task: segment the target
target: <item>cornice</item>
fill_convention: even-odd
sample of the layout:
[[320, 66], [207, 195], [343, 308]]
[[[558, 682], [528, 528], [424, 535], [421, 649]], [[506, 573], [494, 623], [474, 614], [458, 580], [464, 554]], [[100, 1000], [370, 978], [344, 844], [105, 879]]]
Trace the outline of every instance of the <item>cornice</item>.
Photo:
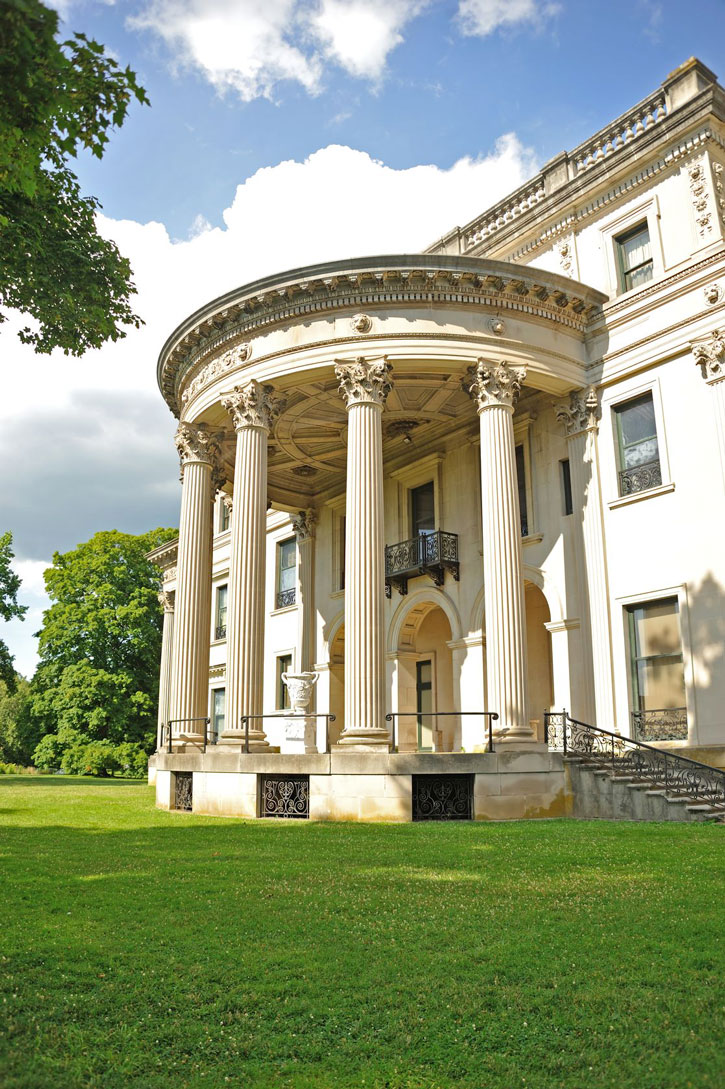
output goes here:
[[146, 558], [151, 562], [164, 571], [176, 563], [177, 557], [179, 540], [177, 538], [158, 547], [147, 554]]
[[[479, 258], [413, 255], [361, 259], [312, 266], [261, 280], [216, 299], [190, 317], [169, 337], [159, 357], [158, 380], [164, 397], [174, 413], [179, 415], [183, 387], [223, 350], [277, 325], [339, 310], [440, 305], [484, 307], [526, 313], [584, 333], [606, 299], [604, 294], [559, 274]], [[364, 343], [366, 332], [348, 339]]]

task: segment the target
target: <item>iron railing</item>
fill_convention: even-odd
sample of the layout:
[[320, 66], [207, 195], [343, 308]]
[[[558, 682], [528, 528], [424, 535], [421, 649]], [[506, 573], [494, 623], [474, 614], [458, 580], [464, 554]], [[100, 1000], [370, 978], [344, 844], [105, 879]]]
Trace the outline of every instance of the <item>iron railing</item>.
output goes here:
[[615, 774], [650, 783], [656, 788], [664, 789], [670, 795], [687, 798], [697, 803], [706, 803], [716, 810], [725, 812], [725, 771], [712, 767], [634, 739], [625, 737], [573, 719], [566, 711], [558, 712], [545, 712], [545, 739], [550, 748], [560, 750], [566, 755], [581, 757], [604, 768], [609, 768]]
[[226, 638], [227, 629], [225, 625], [218, 625], [215, 630], [215, 636], [216, 640], [222, 640]]
[[241, 716], [241, 722], [243, 731], [245, 735], [244, 744], [244, 751], [249, 754], [249, 721], [269, 719], [283, 719], [287, 720], [292, 719], [302, 720], [310, 718], [325, 718], [325, 753], [330, 753], [329, 727], [329, 723], [336, 721], [336, 715], [329, 713], [308, 713], [300, 714], [286, 713], [284, 711], [272, 713], [253, 715], [245, 715]]
[[276, 608], [280, 609], [294, 605], [296, 600], [296, 592], [295, 588], [279, 591], [276, 593]]
[[[209, 732], [210, 718], [194, 717], [196, 718], [182, 718], [174, 720], [168, 720], [165, 727], [167, 742], [167, 752], [172, 754], [172, 744], [173, 740], [172, 733], [172, 727], [181, 723], [186, 723], [203, 722], [202, 741], [202, 751], [206, 752], [207, 745], [209, 742]], [[193, 739], [186, 739], [189, 743], [196, 744]], [[216, 740], [216, 735], [212, 735], [214, 739], [213, 744]]]
[[633, 738], [646, 742], [653, 742], [667, 740], [685, 740], [688, 736], [687, 708], [678, 708], [640, 710], [631, 712]]
[[423, 532], [411, 539], [386, 546], [385, 551], [385, 566], [386, 594], [390, 596], [391, 586], [395, 584], [401, 594], [407, 593], [407, 580], [420, 575], [429, 575], [437, 586], [443, 585], [445, 572], [450, 570], [457, 582], [459, 575], [458, 544], [458, 535], [440, 530], [434, 530], [429, 532]]
[[661, 469], [659, 459], [619, 471], [619, 492], [622, 497], [661, 486], [662, 482]]
[[392, 738], [391, 751], [398, 752], [398, 733], [396, 720], [401, 717], [413, 717], [417, 718], [428, 717], [453, 717], [476, 716], [486, 718], [487, 724], [488, 752], [494, 752], [493, 739], [493, 722], [499, 719], [498, 713], [485, 711], [474, 711], [464, 712], [460, 711], [440, 712], [423, 712], [412, 711], [408, 712], [393, 712], [386, 714], [386, 720], [392, 724]]

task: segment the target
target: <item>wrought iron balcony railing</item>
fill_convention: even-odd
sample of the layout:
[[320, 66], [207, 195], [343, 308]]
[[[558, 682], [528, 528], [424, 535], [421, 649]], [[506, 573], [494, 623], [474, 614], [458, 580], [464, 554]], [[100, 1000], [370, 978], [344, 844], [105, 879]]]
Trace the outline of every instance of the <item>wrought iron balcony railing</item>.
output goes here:
[[659, 459], [619, 471], [619, 492], [622, 497], [658, 487], [662, 484], [661, 469]]
[[296, 590], [294, 588], [285, 590], [278, 591], [276, 595], [276, 608], [279, 609], [294, 605], [296, 600]]
[[216, 640], [222, 640], [226, 638], [226, 625], [217, 625], [215, 632], [215, 636]]
[[639, 741], [652, 742], [667, 740], [686, 740], [688, 735], [687, 708], [658, 709], [634, 711], [631, 713], [633, 737]]
[[457, 582], [459, 578], [458, 535], [438, 530], [422, 533], [411, 539], [385, 547], [385, 573], [386, 595], [390, 598], [392, 586], [396, 586], [401, 595], [406, 595], [408, 579], [422, 575], [428, 575], [438, 587], [443, 585], [445, 572], [450, 571]]

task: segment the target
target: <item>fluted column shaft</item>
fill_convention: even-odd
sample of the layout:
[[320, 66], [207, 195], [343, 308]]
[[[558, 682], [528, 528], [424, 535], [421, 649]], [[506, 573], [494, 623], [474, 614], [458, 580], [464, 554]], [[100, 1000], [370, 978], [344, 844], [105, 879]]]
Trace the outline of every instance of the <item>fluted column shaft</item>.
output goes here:
[[595, 725], [608, 730], [616, 729], [614, 697], [611, 621], [598, 447], [599, 397], [594, 389], [571, 393], [568, 405], [558, 406], [555, 413], [567, 429], [573, 508], [578, 521], [581, 538], [580, 554], [584, 557], [586, 601], [582, 603], [583, 620], [590, 631], [594, 691]]
[[348, 411], [347, 479], [346, 488], [345, 617], [345, 728], [338, 744], [389, 748], [389, 732], [385, 723], [384, 588], [384, 529], [383, 506], [382, 410], [390, 386], [389, 366], [385, 360], [373, 361], [358, 359], [354, 364], [338, 364], [336, 371]]
[[174, 623], [174, 607], [173, 594], [162, 591], [159, 595], [159, 601], [163, 608], [163, 621], [159, 681], [158, 714], [157, 749], [161, 749], [164, 743], [165, 735], [165, 727], [170, 717], [169, 706], [171, 680], [172, 648]]
[[515, 449], [512, 416], [525, 370], [504, 363], [492, 364], [480, 359], [477, 366], [470, 369], [468, 387], [477, 404], [480, 420], [484, 599], [485, 611], [487, 697], [488, 709], [499, 713], [498, 731], [507, 730], [506, 738], [527, 739], [534, 736], [527, 720], [527, 650], [521, 544], [521, 526], [515, 460]]
[[169, 707], [169, 719], [180, 720], [174, 727], [174, 734], [201, 737], [203, 730], [201, 719], [207, 716], [211, 612], [212, 468], [218, 453], [218, 447], [204, 430], [181, 425], [175, 438], [181, 455], [182, 473], [182, 495], [177, 563], [177, 577]]
[[[222, 743], [242, 742], [242, 716], [261, 715], [263, 711], [267, 487], [267, 444], [269, 429], [278, 409], [278, 402], [270, 388], [253, 381], [243, 386], [238, 386], [222, 399], [222, 404], [231, 414], [237, 434], [231, 531], [227, 616], [227, 662], [226, 727], [222, 735]], [[249, 749], [259, 750], [269, 748], [261, 719], [251, 719], [249, 725]]]
[[298, 641], [299, 653], [298, 672], [312, 671], [316, 660], [315, 596], [314, 590], [315, 520], [314, 510], [301, 511], [293, 521], [296, 536], [298, 555]]

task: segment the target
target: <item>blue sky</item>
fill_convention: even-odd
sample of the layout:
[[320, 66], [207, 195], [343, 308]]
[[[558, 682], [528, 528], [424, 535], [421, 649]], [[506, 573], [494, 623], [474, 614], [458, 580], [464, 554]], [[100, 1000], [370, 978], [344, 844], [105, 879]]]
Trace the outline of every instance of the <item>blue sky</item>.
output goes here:
[[52, 0], [62, 16], [62, 34], [81, 31], [103, 42], [118, 60], [136, 71], [151, 100], [151, 108], [135, 107], [100, 162], [84, 156], [76, 164], [82, 188], [102, 201], [99, 226], [131, 260], [138, 291], [135, 306], [147, 324], [119, 342], [72, 361], [60, 353], [38, 358], [15, 338], [20, 318], [12, 318], [0, 329], [0, 458], [18, 470], [0, 476], [0, 531], [13, 530], [28, 619], [0, 629], [24, 674], [34, 671], [36, 632], [46, 605], [42, 576], [55, 550], [67, 551], [103, 528], [135, 533], [178, 522], [179, 490], [173, 419], [155, 387], [155, 365], [159, 349], [178, 321], [212, 297], [259, 276], [309, 263], [352, 255], [420, 250], [456, 224], [463, 224], [524, 181], [550, 157], [577, 144], [659, 86], [670, 70], [693, 54], [725, 78], [725, 0], [609, 0], [267, 0]]

